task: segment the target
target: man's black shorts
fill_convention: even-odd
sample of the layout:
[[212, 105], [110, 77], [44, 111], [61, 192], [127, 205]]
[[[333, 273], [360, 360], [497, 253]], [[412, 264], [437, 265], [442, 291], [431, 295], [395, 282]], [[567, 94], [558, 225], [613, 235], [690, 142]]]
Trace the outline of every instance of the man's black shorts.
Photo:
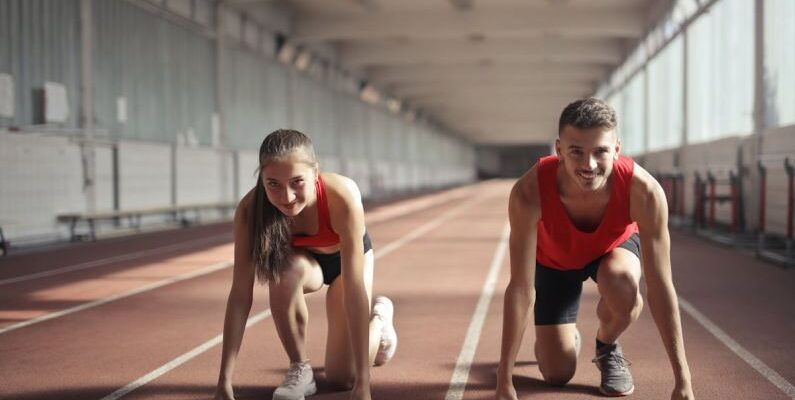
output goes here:
[[[331, 254], [326, 254], [310, 252], [309, 253], [319, 264], [322, 272], [324, 284], [329, 285], [341, 274], [341, 261], [340, 252], [336, 252]], [[372, 242], [366, 231], [363, 237], [364, 253], [366, 253], [372, 249]]]
[[[601, 256], [580, 269], [564, 271], [552, 268], [536, 263], [535, 282], [536, 297], [534, 307], [535, 325], [554, 325], [574, 323], [577, 317], [583, 282], [590, 277], [596, 282], [599, 265], [603, 256]], [[630, 251], [640, 258], [640, 240], [637, 232], [618, 246]]]

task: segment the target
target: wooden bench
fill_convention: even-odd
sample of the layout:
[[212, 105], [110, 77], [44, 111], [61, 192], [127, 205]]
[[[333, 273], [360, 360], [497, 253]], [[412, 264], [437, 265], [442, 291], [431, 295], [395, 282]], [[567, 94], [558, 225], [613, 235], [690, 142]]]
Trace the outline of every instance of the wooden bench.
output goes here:
[[103, 221], [113, 221], [117, 223], [126, 219], [130, 228], [140, 229], [142, 217], [146, 215], [169, 215], [173, 221], [177, 222], [186, 227], [199, 221], [202, 211], [211, 210], [219, 211], [222, 215], [226, 215], [238, 205], [229, 201], [219, 203], [209, 203], [158, 207], [98, 212], [84, 213], [65, 213], [57, 215], [57, 222], [69, 224], [70, 234], [70, 239], [74, 241], [82, 239], [85, 235], [79, 234], [78, 230], [80, 223], [85, 223], [88, 230], [87, 236], [92, 240], [96, 240], [96, 222]]

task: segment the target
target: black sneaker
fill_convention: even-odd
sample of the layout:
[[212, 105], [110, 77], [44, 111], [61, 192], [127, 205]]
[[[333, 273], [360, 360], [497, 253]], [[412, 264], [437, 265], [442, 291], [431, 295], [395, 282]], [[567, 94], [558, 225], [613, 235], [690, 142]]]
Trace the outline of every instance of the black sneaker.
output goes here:
[[625, 396], [633, 393], [634, 389], [633, 379], [628, 367], [632, 364], [628, 360], [623, 357], [622, 350], [618, 343], [604, 346], [601, 350], [597, 350], [597, 356], [592, 360], [601, 372], [601, 383], [599, 389], [603, 395], [615, 397], [620, 396]]

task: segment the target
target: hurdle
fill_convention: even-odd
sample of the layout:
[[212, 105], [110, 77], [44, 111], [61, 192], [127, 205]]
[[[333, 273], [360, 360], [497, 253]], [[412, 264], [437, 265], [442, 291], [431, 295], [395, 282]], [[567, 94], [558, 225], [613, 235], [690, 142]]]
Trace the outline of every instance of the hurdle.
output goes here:
[[[793, 250], [793, 217], [795, 211], [795, 167], [788, 156], [769, 156], [759, 158], [757, 165], [760, 177], [759, 184], [759, 218], [758, 225], [757, 256], [762, 259], [782, 264], [789, 267], [795, 266], [795, 254]], [[768, 169], [777, 165], [782, 165], [786, 174], [787, 186], [787, 202], [786, 233], [784, 237], [766, 230], [767, 205], [767, 181]]]

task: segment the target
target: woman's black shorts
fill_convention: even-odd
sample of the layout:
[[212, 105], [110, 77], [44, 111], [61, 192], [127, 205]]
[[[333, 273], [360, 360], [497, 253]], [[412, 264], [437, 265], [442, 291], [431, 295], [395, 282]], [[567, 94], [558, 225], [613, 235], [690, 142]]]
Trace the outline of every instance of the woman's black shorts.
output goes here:
[[[590, 277], [596, 282], [599, 265], [603, 255], [580, 269], [564, 271], [552, 268], [536, 263], [535, 282], [536, 295], [534, 309], [535, 325], [554, 325], [574, 323], [577, 317], [583, 282]], [[640, 240], [637, 232], [618, 246], [630, 251], [640, 258]]]
[[[309, 252], [309, 254], [319, 263], [323, 276], [324, 284], [330, 285], [341, 273], [341, 261], [340, 252], [328, 254]], [[372, 244], [369, 236], [366, 231], [363, 237], [364, 253], [366, 253], [372, 249]]]

